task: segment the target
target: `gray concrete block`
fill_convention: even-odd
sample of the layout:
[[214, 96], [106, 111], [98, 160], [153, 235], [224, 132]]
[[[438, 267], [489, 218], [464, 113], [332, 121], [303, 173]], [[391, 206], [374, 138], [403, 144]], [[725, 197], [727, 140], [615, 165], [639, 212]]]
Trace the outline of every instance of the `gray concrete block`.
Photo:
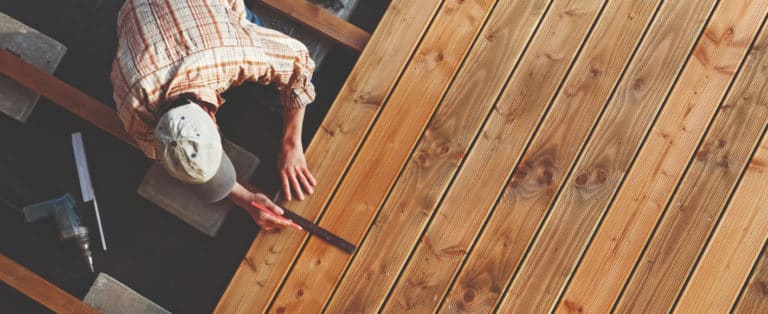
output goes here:
[[[153, 164], [143, 179], [138, 189], [138, 194], [174, 215], [210, 237], [215, 237], [229, 212], [235, 205], [227, 199], [211, 204], [205, 204], [198, 202], [190, 192], [180, 187], [177, 180], [169, 175], [159, 164]], [[259, 159], [251, 153], [224, 139], [224, 149], [232, 161], [239, 179], [247, 181], [252, 176], [259, 164]]]
[[83, 301], [92, 306], [102, 313], [107, 314], [121, 314], [125, 313], [148, 314], [165, 314], [171, 312], [163, 308], [105, 273], [99, 273], [94, 283], [88, 292]]
[[[63, 57], [66, 50], [65, 46], [53, 39], [27, 26], [0, 12], [0, 49], [5, 49], [31, 64], [48, 73], [53, 73]], [[0, 75], [0, 111], [15, 119], [25, 123], [39, 98], [38, 94], [22, 86], [11, 79]]]

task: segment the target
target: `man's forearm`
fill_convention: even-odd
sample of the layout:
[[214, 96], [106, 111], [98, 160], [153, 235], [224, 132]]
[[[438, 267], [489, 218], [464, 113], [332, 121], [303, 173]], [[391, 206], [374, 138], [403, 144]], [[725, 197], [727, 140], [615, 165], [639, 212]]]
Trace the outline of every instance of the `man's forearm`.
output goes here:
[[286, 108], [284, 111], [283, 132], [283, 136], [282, 140], [284, 148], [294, 148], [302, 145], [301, 141], [302, 135], [302, 128], [305, 109], [303, 108]]

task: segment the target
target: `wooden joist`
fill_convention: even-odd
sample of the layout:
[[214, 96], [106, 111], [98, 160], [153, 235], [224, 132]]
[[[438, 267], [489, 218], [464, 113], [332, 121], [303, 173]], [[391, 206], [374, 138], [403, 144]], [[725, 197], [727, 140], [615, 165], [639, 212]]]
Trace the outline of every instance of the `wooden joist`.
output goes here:
[[0, 48], [0, 73], [6, 75], [26, 87], [45, 97], [81, 118], [135, 147], [138, 146], [125, 131], [114, 110], [99, 101], [55, 77], [22, 60], [6, 50]]
[[358, 51], [362, 51], [370, 39], [370, 34], [354, 25], [318, 6], [311, 3], [307, 0], [258, 0], [267, 6], [292, 18], [302, 24], [317, 31], [324, 36], [333, 41], [342, 45]]
[[49, 309], [57, 313], [98, 313], [94, 308], [74, 297], [65, 291], [54, 285], [38, 275], [2, 254], [0, 254], [0, 281], [1, 281], [18, 290]]
[[[313, 173], [319, 180], [314, 192], [301, 202], [293, 201], [282, 204], [311, 220], [317, 219], [345, 173], [359, 146], [379, 112], [437, 10], [443, 0], [394, 0], [371, 39], [370, 47], [363, 52], [358, 63], [352, 71], [317, 133], [310, 144], [306, 154], [308, 163]], [[276, 233], [259, 233], [245, 256], [216, 309], [218, 313], [251, 312], [263, 309], [268, 305], [307, 238], [307, 234], [299, 233], [280, 232]]]
[[[706, 129], [719, 105], [720, 101], [739, 67], [740, 62], [746, 54], [759, 25], [758, 21], [765, 13], [765, 1], [751, 1], [749, 6], [731, 3], [720, 9], [707, 27], [680, 79], [679, 85], [670, 96], [666, 106], [648, 137], [625, 180], [624, 188], [618, 192], [591, 244], [574, 275], [558, 307], [558, 311], [570, 311], [603, 312], [610, 311], [654, 227], [665, 207]], [[752, 56], [745, 67], [750, 71], [758, 64]], [[731, 102], [736, 99], [734, 94], [726, 101]]]

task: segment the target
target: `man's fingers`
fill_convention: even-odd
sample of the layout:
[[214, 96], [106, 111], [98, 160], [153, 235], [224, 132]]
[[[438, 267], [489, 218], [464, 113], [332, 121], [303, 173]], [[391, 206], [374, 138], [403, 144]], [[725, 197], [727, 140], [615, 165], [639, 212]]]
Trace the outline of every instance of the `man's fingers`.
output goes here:
[[304, 196], [298, 180], [296, 177], [297, 177], [296, 173], [294, 173], [294, 174], [290, 176], [290, 181], [295, 193], [296, 193], [299, 200], [303, 200]]
[[297, 177], [298, 177], [303, 187], [305, 192], [307, 192], [307, 194], [312, 194], [313, 192], [313, 188], [311, 184], [309, 182], [305, 175], [302, 171], [301, 171], [297, 173]]
[[302, 171], [303, 173], [308, 179], [312, 186], [315, 186], [317, 183], [311, 172], [308, 168], [304, 168]]
[[282, 216], [284, 213], [283, 209], [275, 204], [271, 202], [268, 203], [270, 204], [266, 207], [275, 213]]
[[284, 195], [286, 200], [288, 201], [292, 200], [291, 191], [289, 181], [289, 177], [287, 173], [283, 172], [281, 175], [282, 182]]

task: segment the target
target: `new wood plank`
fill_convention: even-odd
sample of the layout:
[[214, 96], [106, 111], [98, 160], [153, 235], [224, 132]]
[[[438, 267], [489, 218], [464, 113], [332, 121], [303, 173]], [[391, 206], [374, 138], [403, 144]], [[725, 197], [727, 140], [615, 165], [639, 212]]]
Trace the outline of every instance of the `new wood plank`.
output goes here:
[[424, 227], [467, 152], [471, 143], [498, 97], [550, 2], [546, 1], [515, 0], [498, 6], [491, 15], [477, 42], [428, 127], [378, 216], [331, 299], [326, 311], [332, 313], [373, 312], [379, 309]]
[[[311, 220], [316, 220], [332, 194], [368, 130], [416, 47], [442, 1], [438, 0], [394, 0], [371, 38], [370, 47], [365, 49], [309, 146], [306, 153], [308, 165], [318, 181], [313, 194], [308, 196], [301, 202], [288, 202], [283, 205]], [[308, 235], [300, 232], [285, 232], [271, 233], [263, 232], [258, 234], [245, 256], [216, 309], [218, 313], [251, 312], [266, 308]]]
[[311, 3], [307, 0], [258, 0], [263, 4], [280, 12], [294, 19], [300, 23], [308, 27], [317, 31], [324, 36], [335, 42], [357, 51], [362, 51], [365, 47], [370, 38], [370, 34], [354, 25], [318, 6]]
[[651, 232], [682, 175], [689, 160], [720, 103], [724, 91], [735, 75], [740, 61], [744, 58], [758, 25], [755, 21], [765, 14], [766, 1], [749, 1], [741, 5], [737, 3], [724, 3], [710, 22], [683, 74], [678, 85], [671, 95], [667, 105], [649, 135], [625, 181], [625, 185], [617, 194], [591, 244], [574, 275], [558, 307], [557, 312], [606, 312], [610, 310]]
[[752, 57], [744, 66], [745, 74], [740, 76], [726, 102], [719, 108], [719, 112], [682, 181], [638, 263], [617, 305], [617, 310], [621, 312], [639, 311], [648, 312], [668, 311], [672, 306], [721, 213], [723, 208], [768, 122], [768, 70], [768, 56], [763, 38], [750, 53]]
[[763, 250], [756, 264], [752, 274], [742, 289], [743, 291], [733, 310], [734, 313], [764, 313], [768, 312], [768, 242], [763, 244]]
[[675, 308], [674, 312], [679, 313], [728, 312], [731, 308], [750, 272], [752, 267], [768, 237], [768, 212], [765, 207], [768, 202], [768, 144], [768, 137], [764, 137], [763, 141], [750, 161], [743, 177], [730, 203], [709, 244]]
[[500, 306], [500, 311], [530, 312], [551, 311], [564, 287], [603, 211], [618, 186], [632, 159], [686, 61], [697, 38], [690, 34], [699, 34], [716, 1], [699, 1], [695, 2], [664, 2], [655, 23], [637, 53], [593, 133], [561, 191], [531, 248], [529, 254], [525, 257]]
[[[609, 3], [573, 68], [572, 73], [565, 82], [564, 91], [554, 101], [551, 117], [561, 116], [557, 119], [552, 119], [542, 127], [543, 132], [558, 130], [554, 126], [568, 119], [587, 121], [592, 120], [607, 99], [646, 29], [660, 1], [641, 1], [615, 1]], [[461, 271], [444, 303], [442, 309], [446, 311], [462, 311], [479, 312], [492, 311], [501, 297], [503, 289], [510, 278], [533, 232], [533, 224], [526, 228], [517, 223], [526, 221], [519, 216], [510, 213], [515, 207], [511, 205], [497, 206], [497, 208], [491, 219], [494, 223], [479, 240], [463, 269]], [[557, 178], [548, 178], [550, 169], [539, 167], [531, 170], [531, 182], [536, 188], [540, 188], [550, 180], [561, 180]], [[587, 133], [591, 124], [584, 123], [579, 127], [570, 126], [566, 128], [573, 134], [581, 134], [582, 139], [569, 138], [567, 142], [580, 142]], [[589, 111], [593, 116], [580, 115], [568, 111], [578, 108], [580, 104], [593, 104], [593, 109]], [[569, 162], [559, 159], [557, 164]], [[533, 145], [541, 145], [541, 141]]]
[[40, 94], [81, 118], [133, 146], [138, 147], [131, 137], [127, 134], [113, 109], [70, 85], [55, 77], [22, 60], [5, 49], [0, 49], [0, 73], [6, 75], [26, 87]]
[[34, 273], [10, 259], [4, 255], [0, 253], [0, 281], [4, 282], [14, 288], [53, 311], [59, 313], [98, 313], [94, 308], [76, 298]]
[[[353, 243], [359, 242], [384, 200], [446, 90], [496, 1], [492, 0], [448, 0], [444, 4], [427, 33], [423, 43], [402, 76], [401, 83], [397, 86], [345, 177], [327, 208], [320, 225]], [[313, 311], [321, 309], [351, 256], [313, 237], [308, 242], [270, 308], [278, 312], [300, 312]]]
[[395, 286], [383, 312], [430, 312], [437, 308], [465, 254], [501, 190], [532, 131], [537, 125], [581, 46], [605, 1], [555, 1], [549, 10], [516, 71], [480, 134], [455, 180]]

